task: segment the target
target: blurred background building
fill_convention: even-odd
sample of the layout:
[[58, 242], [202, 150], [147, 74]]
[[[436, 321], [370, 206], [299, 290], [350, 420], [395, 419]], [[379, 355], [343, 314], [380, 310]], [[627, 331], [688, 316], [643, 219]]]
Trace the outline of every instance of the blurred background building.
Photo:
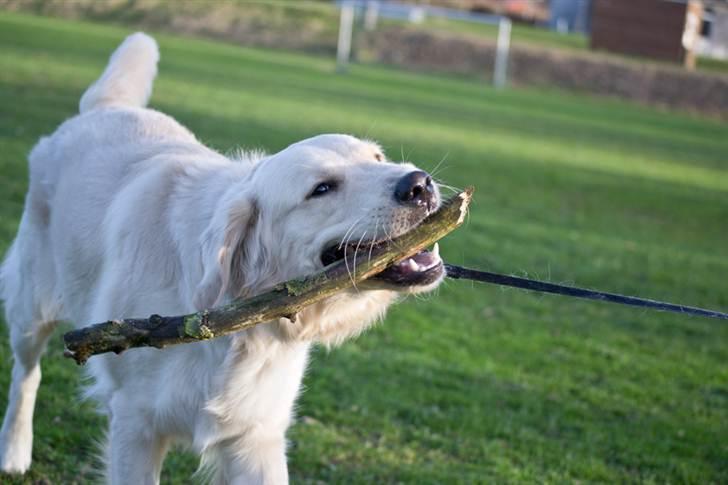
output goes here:
[[592, 14], [591, 49], [600, 49], [623, 54], [647, 57], [664, 61], [683, 63], [689, 68], [695, 68], [695, 56], [697, 38], [700, 34], [703, 14], [703, 6], [701, 1], [691, 0], [633, 0], [629, 2], [618, 0], [596, 0]]
[[718, 59], [728, 60], [728, 1], [723, 0], [721, 1], [706, 1], [704, 10], [700, 36], [698, 40], [697, 49], [698, 54], [707, 57]]

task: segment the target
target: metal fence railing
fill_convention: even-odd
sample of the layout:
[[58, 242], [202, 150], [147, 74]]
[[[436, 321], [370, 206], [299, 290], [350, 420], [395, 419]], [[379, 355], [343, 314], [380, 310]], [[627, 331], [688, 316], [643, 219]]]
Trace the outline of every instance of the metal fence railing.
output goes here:
[[492, 83], [497, 88], [506, 87], [512, 25], [511, 20], [503, 16], [482, 14], [447, 8], [377, 0], [340, 0], [336, 2], [340, 9], [339, 32], [337, 50], [337, 70], [341, 72], [345, 71], [351, 59], [352, 43], [355, 19], [361, 16], [364, 29], [368, 31], [375, 30], [380, 19], [386, 19], [416, 23], [421, 23], [430, 18], [448, 19], [453, 21], [466, 22], [488, 25], [494, 25], [498, 27], [496, 51], [493, 69]]

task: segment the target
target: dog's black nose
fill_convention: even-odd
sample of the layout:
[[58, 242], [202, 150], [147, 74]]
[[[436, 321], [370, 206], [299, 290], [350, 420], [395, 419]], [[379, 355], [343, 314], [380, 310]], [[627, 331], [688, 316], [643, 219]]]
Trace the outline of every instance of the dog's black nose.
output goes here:
[[395, 189], [395, 196], [396, 200], [403, 204], [410, 205], [425, 205], [430, 209], [436, 204], [436, 192], [431, 177], [425, 171], [414, 171], [401, 178], [397, 183]]

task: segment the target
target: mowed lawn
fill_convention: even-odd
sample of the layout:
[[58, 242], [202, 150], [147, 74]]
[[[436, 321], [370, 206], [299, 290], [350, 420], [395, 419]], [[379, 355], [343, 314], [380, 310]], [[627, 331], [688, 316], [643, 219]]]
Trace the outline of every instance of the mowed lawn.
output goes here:
[[[225, 151], [240, 146], [276, 151], [299, 139], [323, 132], [344, 132], [380, 140], [392, 159], [407, 158], [430, 170], [439, 164], [438, 177], [454, 186], [474, 185], [478, 190], [467, 225], [441, 244], [445, 259], [453, 263], [727, 310], [728, 304], [728, 125], [611, 101], [533, 90], [495, 91], [482, 82], [407, 73], [373, 66], [354, 66], [348, 75], [335, 75], [333, 60], [159, 35], [163, 57], [151, 105], [178, 118], [208, 144]], [[290, 468], [294, 483], [725, 483], [728, 479], [728, 324], [450, 280], [431, 296], [410, 299], [391, 310], [383, 324], [337, 349], [315, 351], [290, 437]], [[120, 28], [0, 13], [0, 251], [7, 249], [17, 228], [27, 184], [26, 155], [37, 139], [77, 112], [81, 92], [100, 74], [110, 53], [128, 31]], [[0, 477], [1, 483], [85, 483], [93, 478], [94, 454], [106, 424], [89, 403], [78, 403], [83, 373], [72, 361], [63, 358], [59, 332], [46, 355], [35, 420], [34, 463], [25, 478]], [[193, 456], [176, 450], [165, 463], [164, 483], [187, 483], [197, 464]], [[4, 325], [0, 337], [0, 407], [5, 408], [11, 360]]]

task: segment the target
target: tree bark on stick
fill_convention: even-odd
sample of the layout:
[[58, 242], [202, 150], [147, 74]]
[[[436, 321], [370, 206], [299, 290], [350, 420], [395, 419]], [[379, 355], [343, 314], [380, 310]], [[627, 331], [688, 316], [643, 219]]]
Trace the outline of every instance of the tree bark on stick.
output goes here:
[[111, 352], [120, 353], [128, 349], [138, 347], [149, 347], [162, 348], [169, 345], [202, 341], [239, 331], [261, 323], [283, 317], [295, 320], [295, 315], [305, 307], [328, 297], [382, 271], [390, 265], [413, 255], [437, 241], [462, 224], [474, 189], [469, 188], [445, 202], [439, 210], [426, 218], [418, 227], [386, 244], [374, 247], [370, 254], [366, 250], [356, 257], [354, 263], [355, 273], [350, 274], [344, 261], [339, 261], [328, 266], [318, 273], [301, 279], [290, 280], [252, 298], [236, 300], [226, 305], [187, 315], [169, 316], [152, 315], [148, 318], [134, 318], [108, 321], [68, 332], [63, 336], [66, 347], [65, 355], [82, 365], [93, 355]]

